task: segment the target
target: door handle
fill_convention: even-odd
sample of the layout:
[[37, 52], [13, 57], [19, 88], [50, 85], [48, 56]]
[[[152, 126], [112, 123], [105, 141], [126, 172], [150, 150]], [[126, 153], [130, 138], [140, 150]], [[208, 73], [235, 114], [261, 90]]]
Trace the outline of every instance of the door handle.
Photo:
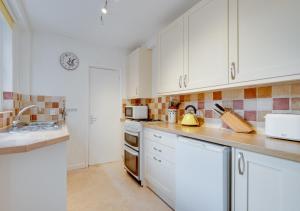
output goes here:
[[232, 62], [230, 67], [231, 75], [231, 79], [234, 80], [235, 80], [236, 76], [236, 67], [235, 62]]
[[245, 161], [243, 153], [239, 152], [238, 155], [238, 171], [240, 175], [244, 175], [245, 169]]
[[158, 135], [154, 134], [153, 136], [156, 138], [157, 138], [161, 139], [162, 137]]

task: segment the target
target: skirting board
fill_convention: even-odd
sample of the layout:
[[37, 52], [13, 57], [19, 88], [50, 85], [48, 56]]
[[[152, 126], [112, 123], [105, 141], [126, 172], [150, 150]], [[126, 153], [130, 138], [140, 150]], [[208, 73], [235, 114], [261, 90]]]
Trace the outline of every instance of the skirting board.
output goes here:
[[74, 164], [68, 165], [68, 171], [73, 170], [85, 168], [87, 167], [85, 163], [77, 163], [79, 164]]

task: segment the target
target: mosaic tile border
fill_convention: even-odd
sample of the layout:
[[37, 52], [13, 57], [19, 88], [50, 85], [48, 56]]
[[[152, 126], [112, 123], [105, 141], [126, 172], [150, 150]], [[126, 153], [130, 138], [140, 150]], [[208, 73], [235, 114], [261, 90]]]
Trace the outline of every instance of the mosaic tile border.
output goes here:
[[292, 84], [288, 84], [269, 86], [262, 86], [247, 88], [231, 89], [222, 91], [218, 91], [183, 95], [157, 97], [152, 99], [139, 99], [129, 100], [123, 99], [122, 105], [123, 107], [123, 112], [126, 105], [149, 105], [149, 117], [152, 119], [167, 121], [168, 120], [167, 109], [171, 100], [177, 100], [181, 102], [178, 112], [178, 119], [181, 119], [185, 112], [184, 108], [188, 105], [193, 105], [197, 108], [197, 112], [200, 117], [204, 118], [206, 124], [210, 124], [219, 127], [227, 128], [220, 119], [218, 114], [213, 111], [214, 104], [218, 103], [223, 106], [234, 111], [243, 118], [251, 123], [255, 128], [264, 128], [264, 116], [269, 113], [291, 113], [300, 114], [300, 82]]

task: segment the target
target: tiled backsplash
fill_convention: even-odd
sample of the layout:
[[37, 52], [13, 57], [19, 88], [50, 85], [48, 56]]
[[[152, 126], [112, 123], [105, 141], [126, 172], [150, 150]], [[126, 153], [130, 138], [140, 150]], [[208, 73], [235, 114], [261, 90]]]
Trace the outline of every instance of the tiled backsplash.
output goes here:
[[[13, 92], [3, 92], [3, 112], [0, 112], [0, 124], [1, 128], [5, 127], [11, 124], [13, 120], [13, 117], [17, 115], [20, 110], [26, 106], [31, 105], [37, 105], [39, 108], [33, 108], [27, 111], [21, 116], [21, 120], [25, 122], [36, 121], [55, 121], [59, 122], [64, 121], [65, 103], [65, 97], [53, 96], [44, 96], [26, 95]], [[3, 116], [1, 119], [1, 115]]]
[[147, 99], [123, 100], [123, 108], [127, 105], [136, 105], [141, 104], [149, 106], [149, 114], [151, 119], [158, 119], [163, 121], [167, 121], [167, 111], [170, 100], [175, 99], [181, 102], [178, 112], [178, 119], [181, 119], [184, 113], [184, 108], [188, 105], [193, 105], [198, 109], [198, 113], [204, 118], [206, 124], [219, 127], [227, 127], [221, 121], [218, 114], [213, 111], [214, 104], [218, 103], [223, 106], [232, 110], [251, 123], [256, 128], [264, 128], [264, 116], [269, 113], [296, 113], [300, 114], [300, 83], [294, 83], [296, 84], [282, 85], [266, 86], [250, 88], [243, 88], [220, 91], [174, 96], [164, 96], [151, 99]]

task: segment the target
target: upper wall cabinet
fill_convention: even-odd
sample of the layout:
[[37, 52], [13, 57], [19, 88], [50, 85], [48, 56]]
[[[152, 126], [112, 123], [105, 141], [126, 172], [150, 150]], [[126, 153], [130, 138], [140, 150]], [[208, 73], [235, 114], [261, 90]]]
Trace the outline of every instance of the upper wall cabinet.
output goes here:
[[127, 98], [129, 99], [140, 98], [151, 98], [152, 96], [152, 53], [150, 49], [140, 48], [139, 48], [132, 52], [129, 56], [128, 61], [127, 84]]
[[183, 88], [184, 61], [184, 27], [183, 18], [179, 18], [165, 29], [159, 34], [159, 39], [158, 43], [159, 47], [158, 54], [158, 69], [159, 67], [158, 76], [158, 93], [174, 92]]
[[[299, 13], [300, 9], [300, 0], [286, 0], [282, 1], [276, 0], [230, 0], [230, 55], [229, 60], [231, 65], [230, 78], [230, 83], [260, 80], [270, 78], [300, 74], [300, 17]], [[279, 77], [278, 81], [282, 80]]]
[[228, 0], [203, 0], [185, 14], [185, 43], [186, 49], [185, 58], [185, 66], [184, 84], [187, 89], [194, 89], [219, 85], [223, 85], [228, 83]]

